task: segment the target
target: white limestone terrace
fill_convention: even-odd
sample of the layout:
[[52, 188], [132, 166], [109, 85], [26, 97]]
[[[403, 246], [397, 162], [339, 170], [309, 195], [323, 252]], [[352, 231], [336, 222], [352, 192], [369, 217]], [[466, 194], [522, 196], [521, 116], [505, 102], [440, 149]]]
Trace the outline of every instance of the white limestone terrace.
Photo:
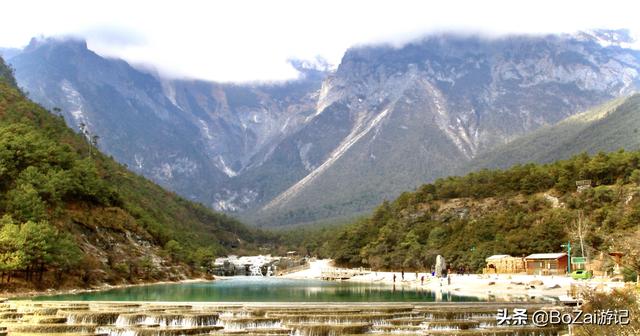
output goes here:
[[344, 303], [290, 303], [178, 302], [34, 301], [5, 301], [0, 304], [0, 308], [8, 312], [0, 316], [0, 333], [6, 335], [75, 335], [143, 336], [222, 335], [234, 334], [249, 335], [283, 335], [302, 336], [410, 334], [415, 335], [455, 335], [464, 329], [463, 335], [484, 335], [488, 333], [503, 335], [560, 335], [564, 327], [553, 326], [541, 328], [534, 326], [519, 326], [515, 329], [507, 325], [497, 325], [497, 309], [513, 308], [565, 310], [564, 308], [536, 303], [473, 302], [465, 303], [376, 303], [366, 302]]

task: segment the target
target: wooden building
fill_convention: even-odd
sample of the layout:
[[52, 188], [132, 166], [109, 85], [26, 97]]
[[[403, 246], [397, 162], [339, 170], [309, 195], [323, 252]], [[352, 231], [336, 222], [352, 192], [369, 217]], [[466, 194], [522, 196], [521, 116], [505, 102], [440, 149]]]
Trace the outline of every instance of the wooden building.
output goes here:
[[526, 270], [526, 265], [524, 259], [519, 257], [513, 257], [509, 255], [494, 255], [485, 259], [487, 266], [483, 269], [483, 273], [488, 274], [507, 274], [524, 273]]
[[542, 275], [564, 275], [567, 273], [568, 257], [566, 253], [539, 253], [537, 254], [532, 254], [524, 258], [526, 262], [526, 266], [527, 274]]

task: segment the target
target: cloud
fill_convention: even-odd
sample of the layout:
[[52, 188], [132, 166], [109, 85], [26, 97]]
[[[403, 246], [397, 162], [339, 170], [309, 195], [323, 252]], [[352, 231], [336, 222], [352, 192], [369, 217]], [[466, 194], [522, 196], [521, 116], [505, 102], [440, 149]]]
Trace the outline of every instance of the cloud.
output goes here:
[[106, 26], [92, 27], [82, 31], [72, 34], [73, 36], [82, 38], [93, 41], [91, 43], [102, 45], [108, 48], [113, 48], [137, 46], [143, 45], [147, 42], [145, 36], [139, 33], [134, 28], [127, 28], [119, 26], [105, 25]]
[[431, 32], [450, 31], [475, 32], [493, 36], [508, 33], [526, 33], [531, 34], [574, 31], [592, 28], [627, 28], [636, 34], [640, 31], [636, 14], [639, 6], [630, 1], [610, 0], [605, 4], [600, 1], [545, 0], [533, 1], [464, 1], [460, 0], [436, 1], [397, 0], [393, 1], [285, 0], [270, 1], [258, 0], [237, 0], [207, 1], [185, 0], [179, 2], [111, 0], [107, 1], [60, 0], [56, 1], [21, 0], [4, 3], [4, 11], [13, 14], [4, 16], [0, 24], [0, 46], [22, 46], [33, 36], [72, 35], [86, 38], [90, 47], [102, 55], [120, 57], [135, 64], [149, 64], [163, 74], [174, 77], [227, 81], [284, 80], [298, 76], [288, 59], [314, 59], [319, 56], [336, 65], [347, 49], [355, 45], [378, 43], [402, 44]]

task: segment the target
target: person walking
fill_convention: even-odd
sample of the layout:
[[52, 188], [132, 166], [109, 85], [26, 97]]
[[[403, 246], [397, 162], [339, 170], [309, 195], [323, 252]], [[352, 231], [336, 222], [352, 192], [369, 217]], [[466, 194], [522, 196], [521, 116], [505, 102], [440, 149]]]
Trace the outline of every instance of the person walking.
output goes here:
[[421, 284], [423, 287], [424, 283], [424, 274], [421, 278]]

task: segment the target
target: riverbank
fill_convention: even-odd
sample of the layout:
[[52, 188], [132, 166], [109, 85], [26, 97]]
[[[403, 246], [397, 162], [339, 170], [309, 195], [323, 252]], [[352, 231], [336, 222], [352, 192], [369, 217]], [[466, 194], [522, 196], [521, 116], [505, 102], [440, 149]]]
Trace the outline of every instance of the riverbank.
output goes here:
[[[568, 293], [579, 291], [580, 287], [588, 287], [606, 292], [616, 288], [625, 287], [623, 282], [612, 282], [605, 278], [595, 278], [588, 281], [576, 280], [563, 276], [539, 276], [520, 274], [479, 275], [475, 274], [459, 275], [455, 274], [445, 278], [436, 278], [427, 273], [414, 273], [406, 272], [403, 277], [402, 272], [374, 272], [353, 276], [344, 282], [380, 284], [399, 289], [408, 289], [432, 292], [436, 294], [436, 298], [445, 294], [462, 297], [476, 297], [485, 301], [526, 301], [532, 299], [553, 299], [566, 297]], [[212, 281], [209, 279], [198, 278], [176, 281], [166, 281], [146, 282], [137, 284], [103, 285], [85, 289], [71, 289], [38, 291], [34, 290], [8, 293], [0, 293], [0, 297], [9, 298], [26, 298], [38, 296], [47, 296], [90, 293], [110, 290], [153, 285], [194, 283]], [[324, 272], [330, 271], [335, 269], [330, 259], [312, 261], [306, 269], [279, 277], [286, 279], [309, 280], [321, 280]], [[216, 280], [224, 280], [231, 277], [216, 277]]]
[[11, 292], [0, 292], [0, 302], [4, 300], [20, 298], [29, 298], [41, 296], [49, 296], [71, 294], [78, 294], [96, 292], [117, 289], [155, 285], [172, 284], [189, 283], [206, 282], [211, 281], [214, 279], [195, 278], [193, 279], [187, 279], [176, 281], [166, 281], [146, 282], [134, 284], [121, 284], [113, 285], [105, 284], [89, 288], [52, 289], [42, 290], [34, 290]]
[[[587, 287], [606, 292], [625, 286], [623, 282], [613, 282], [604, 277], [597, 277], [587, 281], [583, 280], [575, 280], [566, 276], [545, 276], [521, 274], [453, 274], [445, 278], [436, 278], [429, 273], [401, 272], [374, 272], [362, 275], [357, 275], [342, 281], [385, 284], [391, 286], [432, 291], [437, 294], [446, 293], [458, 296], [470, 296], [477, 297], [483, 300], [517, 301], [533, 299], [552, 299], [561, 298], [583, 287]], [[326, 259], [311, 262], [309, 269], [283, 276], [292, 279], [322, 279], [322, 273], [335, 269], [330, 260]]]

